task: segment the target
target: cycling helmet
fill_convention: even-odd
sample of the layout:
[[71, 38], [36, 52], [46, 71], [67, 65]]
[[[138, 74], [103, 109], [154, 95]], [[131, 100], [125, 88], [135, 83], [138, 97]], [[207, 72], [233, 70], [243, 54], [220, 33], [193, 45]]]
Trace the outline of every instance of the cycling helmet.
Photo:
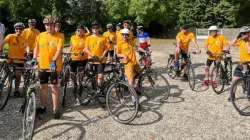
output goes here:
[[85, 26], [82, 24], [78, 24], [77, 29], [85, 29]]
[[29, 18], [28, 23], [36, 23], [36, 20], [34, 19], [30, 19]]
[[130, 24], [132, 22], [129, 20], [125, 20], [124, 22], [123, 20], [123, 25], [125, 23]]
[[14, 24], [14, 28], [19, 27], [20, 27], [24, 28], [25, 27], [23, 23], [22, 22], [18, 22]]
[[240, 33], [245, 33], [250, 32], [250, 28], [248, 26], [244, 26], [240, 28]]
[[121, 34], [130, 34], [130, 30], [128, 29], [122, 29], [121, 32]]
[[115, 25], [121, 27], [122, 26], [121, 23], [117, 23], [119, 24]]
[[139, 30], [143, 30], [143, 26], [142, 25], [138, 25], [140, 26], [137, 26], [138, 31]]
[[210, 31], [214, 30], [218, 30], [218, 27], [216, 26], [210, 26], [208, 30]]
[[61, 27], [61, 23], [55, 23], [55, 26], [57, 26]]
[[179, 28], [182, 29], [188, 29], [190, 28], [186, 25], [183, 25]]
[[101, 26], [99, 22], [95, 21], [93, 22], [92, 22], [91, 26], [94, 27], [92, 26], [96, 26], [100, 27]]
[[113, 27], [113, 25], [109, 23], [110, 24], [107, 24], [106, 28], [108, 28], [108, 29]]
[[52, 16], [46, 16], [43, 21], [44, 24], [49, 23], [56, 23], [56, 19]]

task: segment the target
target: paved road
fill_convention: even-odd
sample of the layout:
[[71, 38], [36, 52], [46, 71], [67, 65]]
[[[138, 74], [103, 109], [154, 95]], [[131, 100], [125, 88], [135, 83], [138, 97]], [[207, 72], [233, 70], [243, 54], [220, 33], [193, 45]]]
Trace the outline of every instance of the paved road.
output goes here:
[[[163, 74], [168, 80], [171, 86], [171, 95], [164, 103], [158, 103], [147, 101], [143, 96], [140, 100], [143, 109], [138, 114], [137, 118], [129, 125], [120, 124], [114, 121], [109, 115], [107, 111], [94, 103], [92, 103], [88, 106], [76, 106], [72, 96], [68, 97], [66, 106], [63, 110], [63, 115], [59, 121], [52, 118], [51, 97], [50, 95], [46, 115], [41, 116], [43, 120], [37, 120], [34, 139], [56, 139], [60, 140], [69, 139], [87, 139], [91, 140], [96, 139], [105, 139], [109, 140], [124, 139], [146, 139], [150, 140], [173, 139], [198, 139], [249, 139], [250, 135], [250, 118], [241, 116], [237, 113], [229, 102], [227, 102], [228, 92], [226, 91], [220, 95], [215, 94], [210, 86], [208, 88], [200, 86], [203, 79], [205, 56], [204, 50], [201, 55], [193, 56], [193, 61], [196, 65], [195, 69], [197, 78], [195, 91], [191, 91], [187, 83], [171, 79], [165, 74], [167, 62], [168, 54], [173, 52], [173, 48], [169, 41], [159, 40], [153, 40], [153, 60], [155, 69], [162, 70]], [[0, 139], [21, 139], [22, 125], [22, 115], [18, 112], [21, 100], [12, 98], [5, 109], [0, 112]], [[237, 61], [237, 49], [233, 47], [232, 52], [234, 60]]]

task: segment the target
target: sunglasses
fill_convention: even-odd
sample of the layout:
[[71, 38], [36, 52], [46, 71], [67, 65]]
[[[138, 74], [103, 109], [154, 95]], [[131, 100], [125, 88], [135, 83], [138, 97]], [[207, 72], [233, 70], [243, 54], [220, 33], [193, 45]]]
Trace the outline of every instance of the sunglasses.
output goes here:
[[92, 27], [92, 29], [99, 29], [101, 27]]
[[20, 30], [20, 31], [24, 29], [22, 28], [15, 28], [16, 31]]
[[211, 30], [211, 32], [219, 32], [216, 30]]
[[79, 32], [83, 31], [83, 29], [77, 29], [77, 32]]

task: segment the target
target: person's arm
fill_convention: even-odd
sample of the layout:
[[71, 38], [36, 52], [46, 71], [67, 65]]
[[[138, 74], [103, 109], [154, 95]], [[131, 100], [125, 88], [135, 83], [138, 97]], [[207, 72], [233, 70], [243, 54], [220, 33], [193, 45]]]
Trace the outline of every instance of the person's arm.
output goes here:
[[230, 47], [228, 43], [226, 43], [225, 46], [227, 51], [229, 52], [230, 51]]
[[199, 47], [195, 38], [192, 38], [191, 40], [195, 46], [196, 48], [196, 53], [199, 54], [201, 53], [199, 52], [201, 52]]
[[231, 46], [235, 45], [238, 39], [236, 38], [230, 42], [229, 43], [230, 47]]
[[101, 61], [106, 55], [108, 51], [107, 45], [106, 47], [105, 45], [104, 51], [101, 57], [100, 56]]
[[89, 35], [90, 33], [89, 29], [86, 27], [85, 28], [87, 32], [85, 35]]
[[60, 54], [61, 54], [63, 46], [59, 46], [58, 45], [57, 50], [53, 58], [52, 57], [52, 61], [56, 61]]
[[180, 38], [177, 37], [176, 40], [176, 44], [177, 50], [179, 53], [181, 49], [180, 46]]
[[36, 45], [33, 51], [34, 55], [33, 53], [33, 58], [36, 59], [37, 59], [39, 52], [39, 47], [40, 46]]

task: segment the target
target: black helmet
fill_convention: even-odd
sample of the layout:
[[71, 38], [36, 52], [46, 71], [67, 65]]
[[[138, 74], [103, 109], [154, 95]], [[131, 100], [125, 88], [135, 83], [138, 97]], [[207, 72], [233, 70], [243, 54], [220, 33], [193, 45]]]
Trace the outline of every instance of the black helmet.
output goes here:
[[100, 27], [101, 26], [99, 22], [95, 21], [93, 22], [92, 22], [91, 26], [94, 27], [92, 26], [96, 26]]
[[130, 24], [132, 22], [130, 20], [126, 20], [122, 22], [124, 23], [122, 24], [126, 23]]
[[179, 28], [182, 29], [188, 29], [190, 28], [186, 25], [183, 25]]
[[115, 25], [121, 27], [122, 25], [123, 24], [119, 23]]
[[78, 24], [77, 29], [85, 29], [85, 26], [82, 24]]

